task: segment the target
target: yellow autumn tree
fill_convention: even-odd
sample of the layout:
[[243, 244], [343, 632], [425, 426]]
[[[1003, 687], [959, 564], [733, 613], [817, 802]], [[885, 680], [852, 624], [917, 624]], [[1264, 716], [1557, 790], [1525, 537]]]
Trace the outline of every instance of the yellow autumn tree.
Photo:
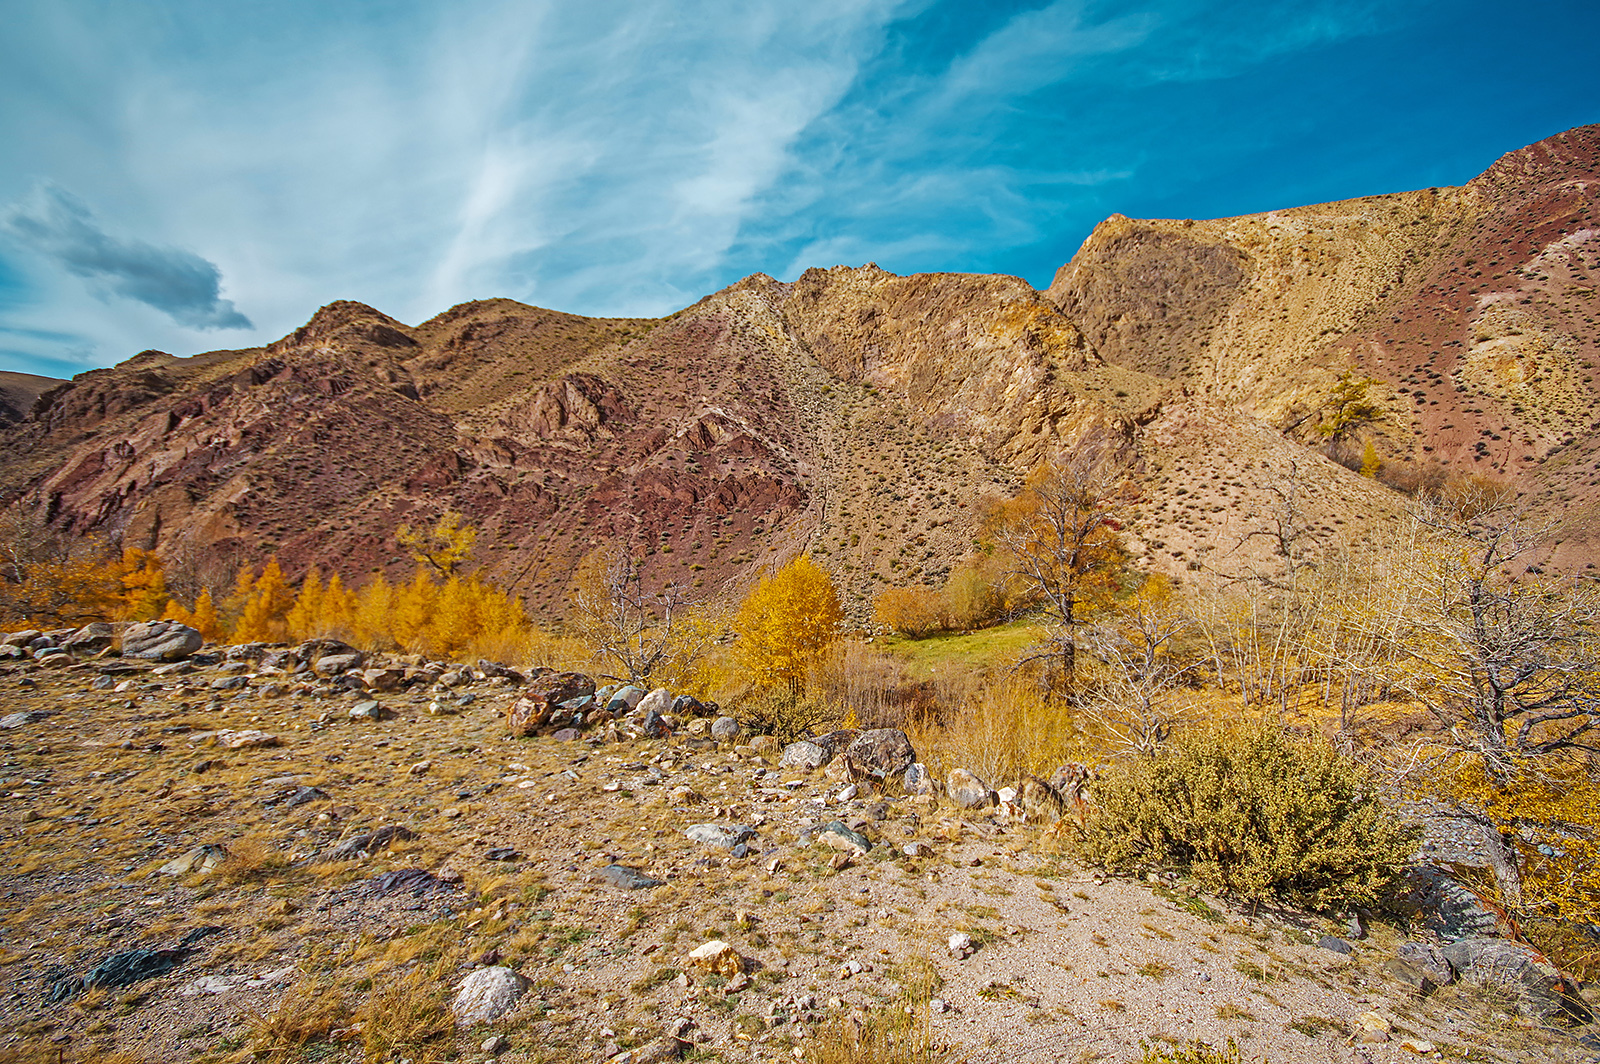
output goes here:
[[454, 575], [469, 557], [477, 537], [477, 529], [470, 524], [463, 523], [462, 514], [447, 509], [427, 532], [414, 530], [410, 524], [402, 524], [396, 531], [397, 542], [420, 564], [424, 564], [445, 578]]
[[905, 636], [919, 638], [944, 629], [948, 626], [945, 596], [935, 589], [918, 587], [885, 588], [874, 598], [874, 620]]
[[323, 586], [319, 570], [313, 565], [302, 582], [301, 588], [285, 618], [288, 633], [291, 639], [304, 640], [322, 634], [318, 629], [323, 609]]
[[117, 620], [148, 621], [161, 616], [168, 600], [163, 562], [157, 553], [136, 548], [125, 548], [118, 566], [122, 588]]
[[284, 640], [288, 635], [287, 616], [294, 603], [294, 593], [285, 579], [277, 558], [273, 556], [253, 584], [249, 595], [246, 599], [233, 635], [237, 642], [270, 642]]
[[356, 645], [375, 650], [388, 650], [394, 647], [390, 621], [395, 594], [394, 588], [379, 571], [356, 593], [351, 615], [351, 634]]
[[193, 610], [185, 609], [177, 599], [169, 599], [160, 620], [173, 621], [197, 629], [208, 642], [219, 642], [227, 640], [228, 631], [220, 616], [209, 588], [202, 588]]
[[737, 636], [736, 656], [760, 687], [787, 686], [792, 696], [803, 695], [809, 668], [835, 640], [844, 615], [832, 579], [808, 556], [802, 556], [763, 580], [742, 602], [732, 626]]
[[402, 648], [415, 652], [423, 652], [424, 633], [433, 620], [439, 598], [439, 589], [426, 570], [419, 567], [409, 583], [396, 589], [390, 614], [389, 625], [391, 638]]
[[345, 588], [339, 574], [335, 573], [329, 579], [322, 592], [313, 624], [313, 634], [317, 636], [347, 639], [352, 638], [353, 618], [356, 602], [356, 594]]

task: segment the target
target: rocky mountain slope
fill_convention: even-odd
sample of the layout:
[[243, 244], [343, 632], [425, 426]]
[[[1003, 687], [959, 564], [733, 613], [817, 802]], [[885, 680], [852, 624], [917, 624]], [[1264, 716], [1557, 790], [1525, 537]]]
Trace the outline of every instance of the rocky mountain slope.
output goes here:
[[43, 392], [20, 422], [3, 428], [0, 503], [37, 510], [58, 528], [155, 548], [202, 580], [225, 583], [238, 563], [277, 553], [292, 578], [314, 564], [358, 581], [371, 570], [408, 567], [393, 530], [455, 508], [480, 527], [479, 561], [538, 610], [558, 614], [576, 562], [605, 540], [627, 541], [652, 579], [681, 581], [707, 596], [740, 589], [769, 566], [807, 548], [830, 565], [858, 608], [883, 585], [937, 581], [970, 547], [976, 513], [1041, 459], [1072, 448], [1089, 430], [1115, 435], [1143, 490], [1127, 526], [1149, 565], [1179, 573], [1257, 563], [1265, 541], [1249, 538], [1290, 464], [1301, 470], [1308, 517], [1323, 537], [1350, 537], [1402, 510], [1406, 497], [1315, 454], [1341, 373], [1364, 379], [1378, 415], [1351, 433], [1396, 467], [1436, 462], [1510, 479], [1543, 511], [1566, 519], [1559, 561], [1595, 565], [1600, 477], [1595, 402], [1600, 127], [1581, 127], [1508, 155], [1469, 184], [1212, 221], [1106, 220], [1043, 293], [1012, 277], [946, 274], [898, 277], [871, 266], [809, 270], [791, 285], [757, 274], [664, 319], [589, 319], [497, 299], [465, 304], [412, 328], [360, 303], [331, 303], [294, 333], [267, 347], [178, 358], [154, 351]]

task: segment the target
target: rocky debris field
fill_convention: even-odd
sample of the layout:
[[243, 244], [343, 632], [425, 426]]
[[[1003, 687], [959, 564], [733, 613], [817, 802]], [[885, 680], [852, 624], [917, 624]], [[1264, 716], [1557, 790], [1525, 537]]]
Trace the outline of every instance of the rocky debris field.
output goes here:
[[954, 1059], [985, 1063], [1141, 1060], [1144, 1045], [1237, 1042], [1244, 1058], [1271, 1061], [1598, 1060], [1600, 1043], [1575, 986], [1495, 930], [1494, 921], [1445, 878], [1423, 870], [1411, 919], [1343, 921], [1227, 904], [1168, 876], [1108, 880], [1071, 859], [1073, 772], [995, 790], [965, 770], [932, 781], [900, 732], [834, 733], [784, 747], [671, 692], [599, 687], [580, 675], [365, 656], [339, 643], [205, 648], [175, 626], [6, 635], [0, 665], [0, 750], [2, 1060], [90, 1060], [115, 1050], [141, 1060], [797, 1060], [893, 1017]]

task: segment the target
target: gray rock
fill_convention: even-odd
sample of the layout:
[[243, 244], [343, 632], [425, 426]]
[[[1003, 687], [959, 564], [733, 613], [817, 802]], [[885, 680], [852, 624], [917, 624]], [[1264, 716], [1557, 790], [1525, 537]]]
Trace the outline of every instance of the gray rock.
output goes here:
[[155, 621], [131, 624], [122, 634], [121, 652], [124, 658], [168, 662], [183, 660], [198, 651], [205, 642], [201, 633], [193, 628], [172, 621]]
[[48, 711], [32, 710], [5, 715], [0, 718], [0, 729], [16, 729], [46, 719], [49, 715]]
[[27, 651], [22, 647], [9, 644], [0, 644], [0, 660], [20, 660], [28, 657]]
[[373, 700], [358, 702], [349, 712], [349, 718], [356, 720], [382, 720], [394, 715], [378, 702]]
[[864, 856], [872, 847], [871, 841], [864, 835], [851, 829], [840, 821], [832, 821], [816, 829], [812, 835], [814, 841], [832, 848]]
[[0, 644], [19, 647], [26, 647], [34, 640], [40, 637], [43, 633], [38, 630], [27, 629], [9, 633], [0, 638]]
[[1347, 956], [1353, 953], [1354, 948], [1347, 940], [1331, 935], [1322, 935], [1317, 942], [1318, 947], [1332, 952]]
[[670, 712], [674, 700], [672, 695], [666, 688], [657, 688], [652, 690], [632, 708], [645, 712], [653, 711], [658, 714], [664, 715]]
[[623, 716], [629, 713], [642, 702], [647, 694], [643, 689], [630, 685], [626, 685], [617, 689], [606, 702], [605, 709], [616, 716]]
[[946, 782], [946, 791], [951, 800], [960, 807], [968, 809], [988, 808], [995, 804], [995, 794], [988, 784], [967, 769], [957, 767], [949, 773]]
[[706, 846], [731, 851], [736, 846], [756, 837], [755, 830], [745, 825], [728, 825], [712, 823], [693, 824], [684, 832], [691, 840]]
[[93, 622], [79, 629], [63, 641], [62, 647], [77, 657], [88, 657], [101, 652], [111, 647], [115, 641], [117, 631], [113, 625], [105, 622]]
[[324, 655], [314, 662], [312, 669], [315, 674], [322, 677], [338, 676], [353, 669], [359, 669], [364, 663], [363, 655], [358, 652]]
[[1440, 948], [1429, 943], [1410, 941], [1401, 943], [1396, 949], [1396, 958], [1415, 966], [1423, 972], [1437, 986], [1446, 986], [1455, 981], [1455, 971]]
[[569, 728], [558, 729], [552, 734], [552, 738], [559, 742], [569, 742], [574, 741], [580, 738], [582, 733], [575, 728]]
[[350, 860], [388, 847], [396, 841], [407, 841], [417, 838], [416, 833], [400, 825], [387, 825], [374, 830], [353, 836], [334, 846], [320, 856], [319, 860], [326, 862]]
[[812, 769], [820, 768], [832, 760], [833, 754], [831, 750], [816, 742], [809, 740], [801, 740], [790, 744], [783, 749], [779, 762], [779, 766]]
[[221, 691], [238, 690], [247, 687], [249, 683], [248, 676], [221, 676], [211, 681], [209, 689]]
[[1587, 1019], [1588, 1012], [1575, 987], [1533, 947], [1499, 938], [1475, 937], [1460, 940], [1445, 947], [1441, 953], [1463, 982], [1507, 991], [1515, 995], [1522, 1010], [1545, 1021], [1564, 1016]]
[[905, 733], [897, 729], [884, 728], [863, 731], [846, 747], [842, 755], [846, 763], [858, 774], [881, 780], [899, 777], [916, 762], [916, 753]]
[[710, 733], [713, 738], [722, 742], [731, 741], [740, 737], [743, 733], [743, 729], [735, 718], [728, 716], [722, 716], [715, 719], [710, 726]]
[[918, 763], [907, 768], [904, 778], [906, 785], [906, 794], [939, 794], [939, 783], [928, 770], [928, 766]]
[[660, 713], [652, 709], [643, 712], [638, 723], [638, 729], [640, 734], [648, 738], [657, 739], [668, 737], [671, 733]]
[[624, 890], [639, 890], [664, 885], [664, 881], [653, 878], [636, 869], [618, 864], [612, 864], [601, 869], [595, 874], [595, 878]]
[[511, 1010], [532, 985], [529, 980], [509, 968], [496, 966], [478, 969], [464, 979], [452, 1004], [458, 1027], [497, 1020]]
[[1484, 905], [1479, 897], [1441, 869], [1434, 867], [1422, 867], [1410, 871], [1403, 891], [1388, 902], [1396, 911], [1411, 918], [1413, 924], [1447, 942], [1473, 937], [1496, 937], [1501, 929], [1500, 917]]

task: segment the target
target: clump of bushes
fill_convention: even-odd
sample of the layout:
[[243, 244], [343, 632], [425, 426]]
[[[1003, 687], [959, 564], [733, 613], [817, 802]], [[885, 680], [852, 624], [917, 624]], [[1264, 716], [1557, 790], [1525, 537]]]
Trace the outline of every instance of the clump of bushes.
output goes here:
[[1318, 910], [1376, 905], [1404, 869], [1415, 848], [1415, 836], [1382, 802], [1367, 771], [1320, 739], [1298, 737], [1270, 725], [1198, 730], [1183, 733], [1151, 754], [1109, 768], [1095, 794], [1096, 808], [1085, 827], [1084, 854], [1093, 863], [1118, 871], [1154, 867], [1184, 872], [1209, 890], [1255, 899], [1272, 898]]

